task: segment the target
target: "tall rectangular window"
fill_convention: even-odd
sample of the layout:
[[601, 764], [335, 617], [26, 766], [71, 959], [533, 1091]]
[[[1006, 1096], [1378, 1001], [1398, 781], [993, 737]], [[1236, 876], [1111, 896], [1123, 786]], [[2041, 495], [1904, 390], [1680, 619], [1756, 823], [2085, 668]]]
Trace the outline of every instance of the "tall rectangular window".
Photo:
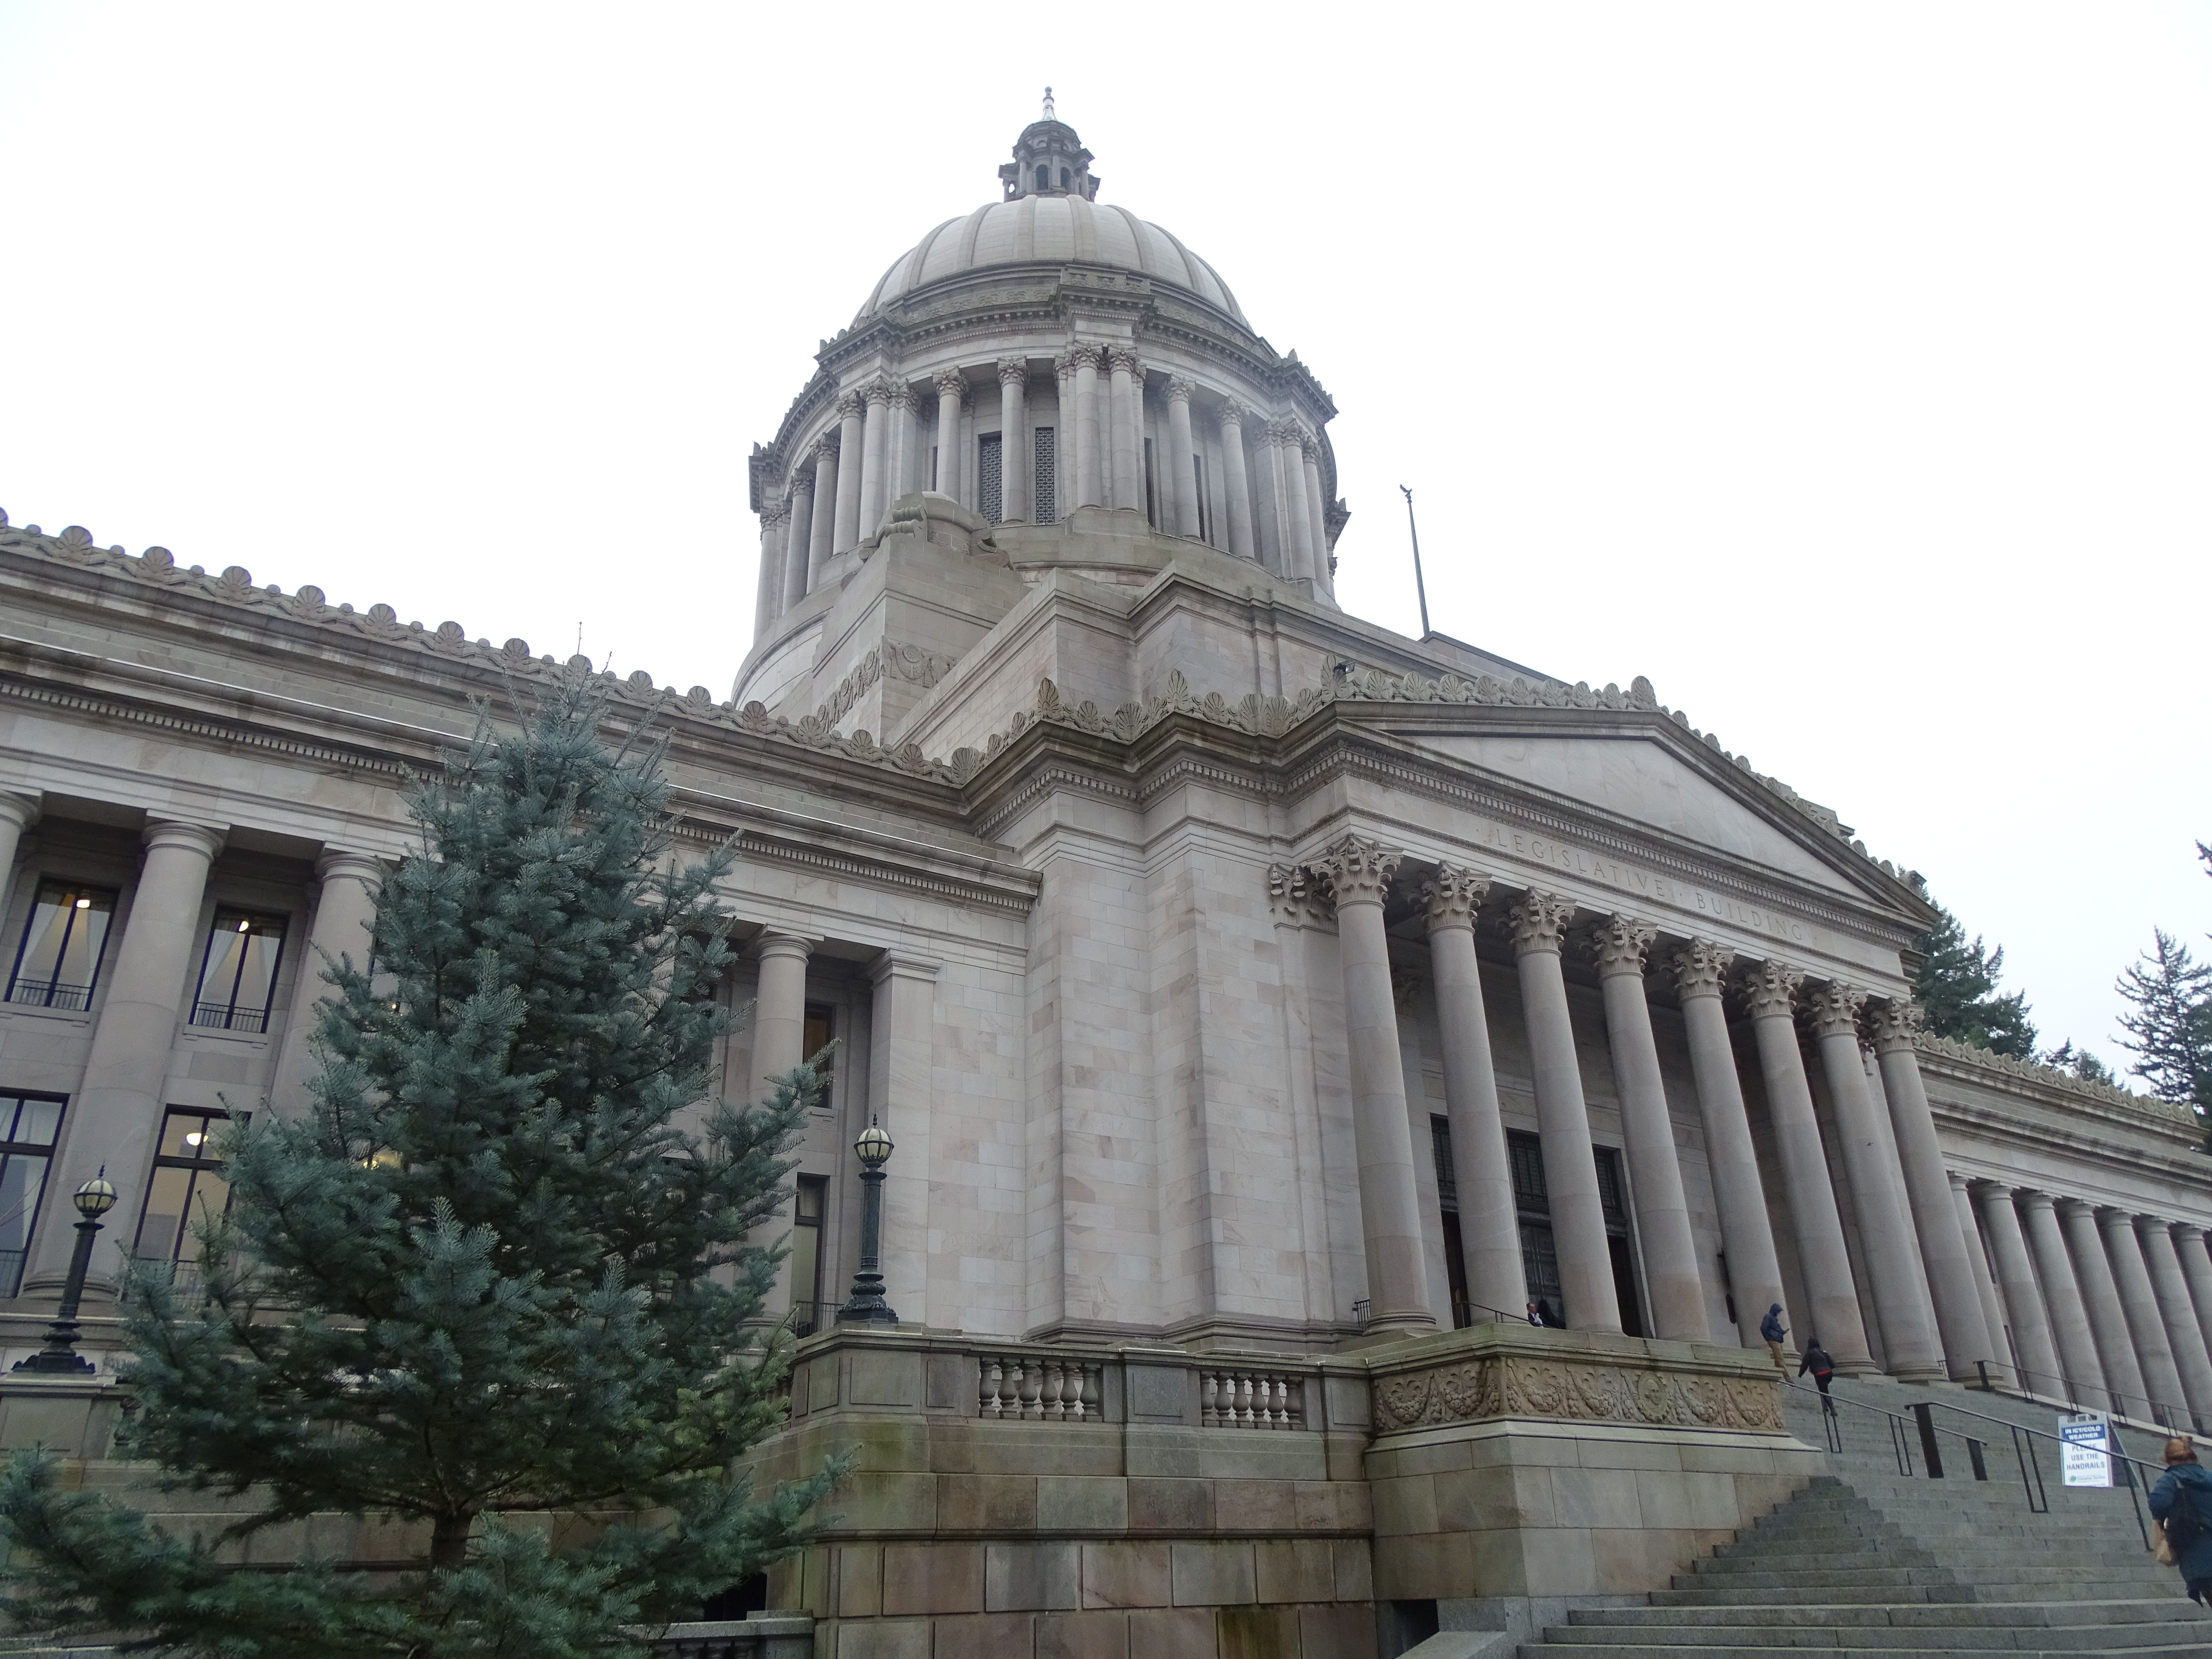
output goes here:
[[0, 1093], [0, 1297], [18, 1295], [27, 1255], [28, 1243], [36, 1224], [51, 1158], [64, 1102], [60, 1097]]
[[988, 434], [980, 436], [977, 441], [978, 469], [978, 510], [988, 521], [995, 524], [1003, 521], [1003, 453], [1002, 434]]
[[826, 1177], [803, 1175], [797, 1176], [790, 1257], [793, 1334], [809, 1335], [827, 1323], [833, 1310], [825, 1308], [822, 1300], [822, 1252], [820, 1243], [826, 1198]]
[[1154, 459], [1154, 441], [1149, 435], [1144, 439], [1142, 458], [1146, 507], [1148, 523], [1157, 529], [1162, 515], [1159, 512]]
[[227, 1209], [230, 1188], [214, 1150], [214, 1141], [229, 1119], [220, 1110], [171, 1108], [165, 1115], [147, 1195], [132, 1255], [142, 1264], [160, 1267], [166, 1264], [173, 1283], [182, 1295], [194, 1294], [200, 1285], [201, 1244], [195, 1230], [198, 1223], [220, 1218]]
[[1623, 1334], [1638, 1337], [1647, 1334], [1643, 1317], [1626, 1201], [1626, 1188], [1620, 1165], [1621, 1152], [1616, 1148], [1600, 1146], [1594, 1149], [1601, 1210], [1607, 1231], [1609, 1255]]
[[13, 965], [7, 995], [8, 1002], [78, 1012], [89, 1006], [115, 905], [115, 892], [50, 878], [41, 882]]
[[1432, 1155], [1440, 1205], [1448, 1285], [1455, 1328], [1463, 1328], [1472, 1323], [1472, 1308], [1465, 1265], [1463, 1243], [1449, 1121], [1444, 1115], [1431, 1115]]
[[835, 1010], [830, 1004], [808, 1003], [804, 1009], [802, 1052], [809, 1060], [819, 1055], [816, 1066], [821, 1083], [821, 1091], [816, 1104], [817, 1109], [830, 1109], [833, 1095], [835, 1053], [821, 1054], [835, 1037]]
[[1540, 1139], [1534, 1133], [1509, 1130], [1507, 1139], [1527, 1288], [1547, 1326], [1564, 1326], [1563, 1287], [1559, 1271]]
[[1033, 501], [1032, 522], [1042, 525], [1056, 523], [1059, 517], [1056, 507], [1055, 430], [1051, 427], [1035, 428]]
[[228, 908], [218, 909], [207, 944], [191, 1021], [195, 1027], [258, 1033], [265, 1030], [287, 924], [283, 917]]

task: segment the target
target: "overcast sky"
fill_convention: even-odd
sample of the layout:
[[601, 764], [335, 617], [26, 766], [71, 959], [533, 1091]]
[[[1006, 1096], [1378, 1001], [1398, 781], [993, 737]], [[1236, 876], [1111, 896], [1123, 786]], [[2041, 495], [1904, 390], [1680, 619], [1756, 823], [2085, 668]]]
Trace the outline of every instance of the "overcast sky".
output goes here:
[[725, 695], [750, 640], [757, 538], [744, 466], [885, 266], [933, 224], [997, 195], [995, 170], [1049, 81], [1115, 201], [1167, 226], [1217, 266], [1261, 332], [1311, 364], [1343, 411], [1331, 428], [1352, 520], [1338, 550], [1347, 609], [1415, 630], [1401, 483], [1418, 491], [1434, 626], [1570, 680], [1652, 679], [1662, 699], [1846, 821], [2006, 952], [2049, 1045], [2069, 1036], [2114, 1060], [2112, 978], [2162, 924], [2203, 946], [2212, 898], [2191, 841], [2212, 836], [2205, 678], [2212, 449], [2212, 5], [1453, 6], [1078, 8], [62, 4], [0, 0], [0, 504], [13, 518], [204, 564], [568, 653]]

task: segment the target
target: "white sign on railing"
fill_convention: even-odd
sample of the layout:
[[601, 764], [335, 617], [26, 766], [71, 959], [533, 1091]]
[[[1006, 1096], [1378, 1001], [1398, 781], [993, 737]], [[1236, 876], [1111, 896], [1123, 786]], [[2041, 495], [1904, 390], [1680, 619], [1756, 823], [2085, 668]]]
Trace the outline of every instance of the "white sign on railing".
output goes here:
[[2063, 1443], [2063, 1485], [2075, 1487], [2109, 1487], [2113, 1484], [2109, 1424], [2105, 1414], [2098, 1413], [2061, 1413], [2058, 1429]]

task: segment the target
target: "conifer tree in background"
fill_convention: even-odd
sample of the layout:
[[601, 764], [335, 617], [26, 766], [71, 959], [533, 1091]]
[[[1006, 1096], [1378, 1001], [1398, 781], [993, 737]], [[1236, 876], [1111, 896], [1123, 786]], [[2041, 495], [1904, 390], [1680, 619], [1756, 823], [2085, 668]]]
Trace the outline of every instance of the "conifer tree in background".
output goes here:
[[1968, 942], [1956, 917], [1940, 905], [1937, 924], [1915, 939], [1913, 948], [1923, 957], [1915, 980], [1915, 999], [1922, 1010], [1926, 1029], [1935, 1034], [2022, 1060], [2036, 1059], [2036, 1033], [2022, 993], [1996, 994], [2003, 963], [2002, 947], [1987, 951], [1979, 935]]
[[2116, 1086], [2118, 1081], [2108, 1066], [2092, 1052], [2077, 1047], [2069, 1039], [2056, 1048], [2040, 1056], [2042, 1064], [2066, 1072], [2084, 1081]]
[[2162, 930], [2154, 930], [2154, 947], [2121, 975], [2115, 988], [2133, 1010], [2120, 1016], [2124, 1045], [2138, 1057], [2130, 1069], [2158, 1099], [2191, 1106], [2200, 1114], [2212, 1113], [2212, 966], [2194, 962], [2187, 947]]
[[748, 1110], [711, 1103], [695, 1136], [672, 1121], [710, 1095], [715, 1042], [728, 1018], [707, 994], [731, 959], [711, 898], [728, 851], [674, 869], [657, 746], [611, 754], [599, 736], [608, 710], [593, 679], [580, 676], [524, 714], [519, 737], [482, 720], [471, 747], [411, 798], [424, 845], [384, 882], [376, 902], [377, 984], [351, 958], [326, 970], [312, 1108], [289, 1121], [265, 1110], [225, 1141], [233, 1203], [204, 1232], [206, 1305], [186, 1309], [157, 1279], [137, 1279], [125, 1312], [135, 1403], [124, 1453], [155, 1462], [166, 1485], [239, 1498], [233, 1543], [319, 1513], [394, 1516], [416, 1527], [423, 1549], [412, 1573], [380, 1583], [311, 1559], [289, 1571], [230, 1571], [208, 1540], [176, 1538], [102, 1496], [64, 1489], [52, 1459], [18, 1455], [0, 1479], [0, 1528], [10, 1544], [6, 1610], [31, 1628], [128, 1631], [177, 1651], [242, 1659], [405, 1655], [419, 1659], [568, 1659], [631, 1650], [623, 1627], [699, 1616], [701, 1603], [795, 1546], [836, 1468], [754, 1500], [731, 1464], [781, 1419], [785, 1351], [756, 1324], [781, 1253], [744, 1243], [775, 1212], [785, 1157], [818, 1084], [804, 1066]]

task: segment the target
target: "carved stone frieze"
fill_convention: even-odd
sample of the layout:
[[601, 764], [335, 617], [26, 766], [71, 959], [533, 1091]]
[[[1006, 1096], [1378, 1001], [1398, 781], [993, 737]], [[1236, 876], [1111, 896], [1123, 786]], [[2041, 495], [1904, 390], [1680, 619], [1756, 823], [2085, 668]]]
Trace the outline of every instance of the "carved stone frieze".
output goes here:
[[1383, 1376], [1371, 1385], [1376, 1432], [1386, 1434], [1494, 1418], [1529, 1418], [1660, 1427], [1778, 1434], [1786, 1432], [1781, 1412], [1778, 1381], [1758, 1376], [1716, 1375], [1509, 1355], [1464, 1359], [1430, 1369]]
[[956, 658], [886, 641], [857, 665], [814, 712], [813, 719], [833, 726], [847, 715], [865, 692], [888, 674], [929, 689], [956, 665]]
[[1577, 914], [1577, 907], [1558, 894], [1531, 889], [1510, 908], [1509, 915], [1512, 940], [1516, 956], [1534, 951], [1559, 952], [1566, 927]]
[[1632, 975], [1640, 977], [1644, 971], [1647, 953], [1656, 935], [1656, 928], [1634, 917], [1617, 914], [1601, 921], [1590, 934], [1590, 947], [1601, 975]]
[[1849, 1033], [1856, 1037], [1860, 1013], [1868, 994], [1847, 984], [1832, 981], [1817, 983], [1804, 994], [1803, 1003], [1808, 1024], [1818, 1037]]
[[1327, 878], [1334, 900], [1339, 907], [1347, 903], [1383, 904], [1401, 855], [1382, 847], [1379, 843], [1349, 833], [1332, 845], [1316, 866]]
[[1738, 984], [1747, 1009], [1753, 1018], [1774, 1017], [1790, 1018], [1794, 1012], [1798, 992], [1804, 982], [1804, 975], [1779, 963], [1771, 960], [1747, 965]]
[[1732, 951], [1712, 941], [1692, 939], [1686, 947], [1672, 954], [1670, 963], [1678, 997], [1721, 996], [1735, 956]]
[[1425, 905], [1427, 927], [1431, 932], [1449, 927], [1472, 927], [1476, 914], [1491, 887], [1491, 879], [1473, 871], [1445, 863], [1438, 866], [1436, 873], [1422, 883], [1421, 892]]

